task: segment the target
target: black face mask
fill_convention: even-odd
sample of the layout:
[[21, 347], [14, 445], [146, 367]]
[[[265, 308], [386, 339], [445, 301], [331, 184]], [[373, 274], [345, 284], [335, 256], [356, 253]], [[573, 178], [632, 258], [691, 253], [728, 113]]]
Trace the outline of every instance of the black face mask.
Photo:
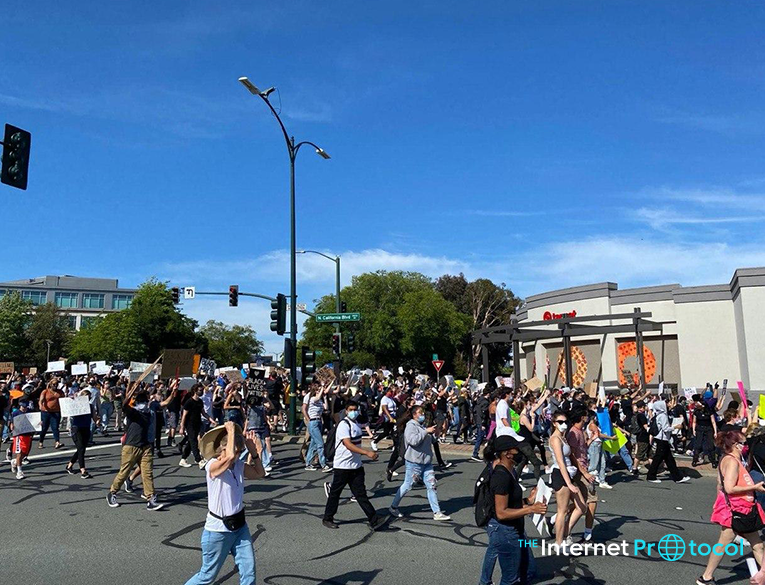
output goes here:
[[513, 454], [512, 458], [515, 464], [520, 464], [523, 460], [523, 456], [521, 452], [515, 452], [517, 453]]

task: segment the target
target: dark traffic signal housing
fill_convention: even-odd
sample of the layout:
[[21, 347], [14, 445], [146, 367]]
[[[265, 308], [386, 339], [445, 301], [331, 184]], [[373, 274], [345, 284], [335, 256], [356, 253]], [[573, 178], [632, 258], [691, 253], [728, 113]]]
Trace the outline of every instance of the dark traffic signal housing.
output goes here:
[[270, 329], [280, 335], [284, 335], [286, 328], [286, 295], [279, 293], [277, 296], [276, 300], [271, 301], [271, 318]]
[[332, 334], [332, 349], [335, 355], [339, 356], [341, 352], [341, 333], [337, 332]]
[[301, 346], [301, 376], [302, 378], [301, 385], [305, 387], [314, 381], [314, 374], [316, 370], [316, 366], [315, 361], [316, 357], [315, 352], [305, 346]]
[[234, 307], [238, 307], [239, 289], [238, 285], [230, 285], [229, 290], [229, 306]]
[[340, 312], [342, 313], [346, 313], [347, 311], [347, 304], [345, 301], [341, 301], [340, 306]]
[[28, 169], [31, 144], [31, 133], [6, 123], [3, 143], [2, 162], [0, 174], [0, 181], [11, 186], [24, 190], [27, 188]]
[[353, 332], [348, 332], [346, 337], [347, 343], [347, 350], [350, 354], [351, 353], [355, 351], [355, 336]]
[[173, 304], [179, 304], [180, 300], [180, 291], [179, 287], [175, 287], [171, 288], [171, 295]]

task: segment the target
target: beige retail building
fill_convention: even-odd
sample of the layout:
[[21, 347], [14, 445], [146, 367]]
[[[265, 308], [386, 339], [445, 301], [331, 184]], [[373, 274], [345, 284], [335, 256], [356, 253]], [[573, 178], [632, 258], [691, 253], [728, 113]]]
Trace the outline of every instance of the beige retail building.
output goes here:
[[[608, 282], [579, 286], [529, 296], [517, 316], [519, 326], [536, 322], [535, 330], [554, 330], [563, 317], [607, 316], [633, 313], [635, 309], [651, 314], [647, 321], [661, 325], [660, 331], [642, 332], [646, 383], [655, 389], [661, 381], [682, 388], [699, 387], [727, 379], [732, 389], [740, 379], [748, 389], [765, 391], [765, 268], [744, 268], [735, 271], [729, 283], [687, 287], [676, 284], [620, 289], [616, 283]], [[595, 382], [608, 388], [615, 388], [638, 378], [637, 342], [635, 333], [622, 332], [571, 337], [573, 382], [576, 387]], [[559, 387], [565, 384], [565, 361], [563, 339], [540, 339], [519, 343], [520, 376], [547, 378], [551, 385]], [[594, 326], [627, 325], [630, 319], [605, 319], [586, 323]]]

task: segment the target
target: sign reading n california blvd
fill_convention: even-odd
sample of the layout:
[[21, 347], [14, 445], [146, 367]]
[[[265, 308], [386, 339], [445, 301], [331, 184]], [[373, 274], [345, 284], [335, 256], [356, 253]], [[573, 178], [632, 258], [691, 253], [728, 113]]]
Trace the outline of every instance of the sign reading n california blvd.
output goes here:
[[334, 323], [339, 322], [355, 322], [360, 321], [360, 313], [329, 313], [327, 314], [316, 314], [316, 322]]

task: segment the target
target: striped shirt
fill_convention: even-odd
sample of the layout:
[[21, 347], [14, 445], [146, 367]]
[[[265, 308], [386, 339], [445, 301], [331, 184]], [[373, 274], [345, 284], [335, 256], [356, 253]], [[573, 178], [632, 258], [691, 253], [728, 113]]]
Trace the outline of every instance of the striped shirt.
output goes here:
[[321, 418], [324, 409], [323, 402], [323, 398], [312, 397], [309, 402], [308, 409], [307, 408], [309, 418], [310, 420]]

